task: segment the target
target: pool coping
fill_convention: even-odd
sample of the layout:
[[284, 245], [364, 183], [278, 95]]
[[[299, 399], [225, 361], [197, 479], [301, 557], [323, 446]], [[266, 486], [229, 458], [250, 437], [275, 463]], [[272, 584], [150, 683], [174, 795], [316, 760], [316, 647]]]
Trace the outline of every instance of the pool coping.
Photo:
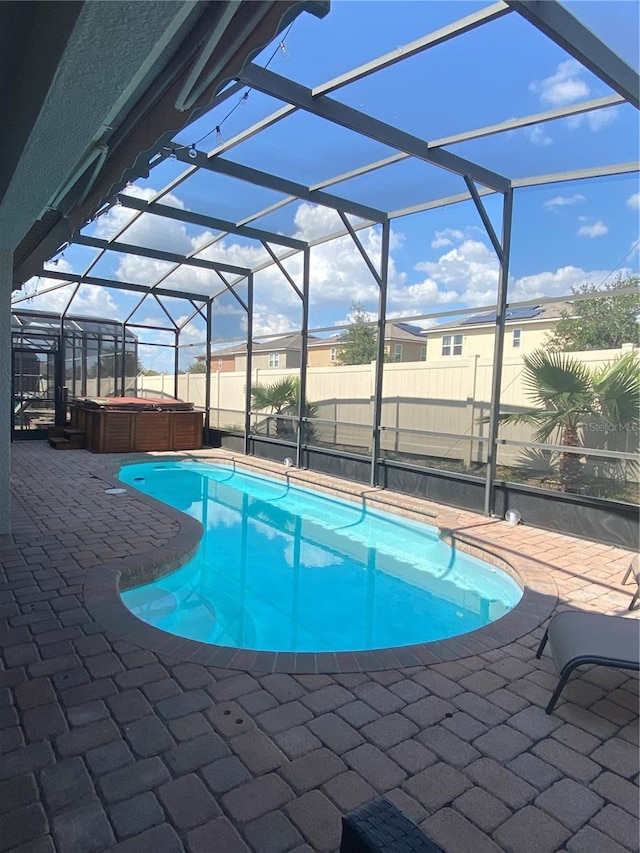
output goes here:
[[336, 652], [275, 652], [251, 650], [205, 643], [173, 635], [139, 620], [124, 604], [120, 595], [121, 579], [128, 578], [127, 587], [140, 585], [178, 568], [195, 555], [204, 529], [197, 520], [137, 490], [129, 495], [171, 519], [178, 527], [178, 533], [161, 549], [128, 556], [91, 568], [87, 573], [83, 589], [86, 608], [94, 619], [115, 636], [142, 648], [183, 661], [224, 668], [262, 673], [321, 674], [368, 672], [441, 663], [478, 655], [514, 642], [534, 630], [551, 615], [558, 601], [557, 587], [548, 570], [529, 557], [509, 551], [457, 528], [457, 509], [439, 506], [428, 501], [292, 468], [283, 469], [282, 465], [222, 451], [208, 451], [184, 453], [133, 454], [106, 460], [103, 481], [121, 489], [124, 484], [116, 476], [122, 466], [144, 462], [191, 460], [227, 465], [251, 473], [267, 473], [271, 476], [335, 495], [414, 520], [421, 518], [436, 526], [441, 536], [451, 538], [460, 549], [505, 570], [524, 588], [521, 600], [510, 612], [486, 626], [448, 639], [383, 649]]

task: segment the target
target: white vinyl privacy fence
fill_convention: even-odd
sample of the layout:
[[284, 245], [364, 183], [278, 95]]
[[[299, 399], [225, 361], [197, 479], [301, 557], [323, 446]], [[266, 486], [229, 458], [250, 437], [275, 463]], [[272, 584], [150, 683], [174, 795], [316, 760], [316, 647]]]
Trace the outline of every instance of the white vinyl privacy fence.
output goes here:
[[[483, 419], [489, 415], [493, 365], [491, 359], [475, 356], [468, 358], [456, 357], [445, 363], [412, 362], [384, 364], [381, 450], [386, 454], [426, 456], [459, 461], [466, 466], [485, 463], [487, 454], [487, 424]], [[375, 367], [375, 363], [363, 365], [307, 368], [307, 399], [317, 406], [317, 416], [313, 421], [315, 442], [355, 452], [370, 452], [371, 445]], [[245, 372], [216, 372], [211, 375], [211, 427], [223, 430], [243, 430], [246, 377]], [[584, 424], [583, 441], [586, 447], [635, 453], [639, 445], [637, 432], [622, 425]], [[522, 386], [522, 357], [504, 358], [502, 378], [501, 411], [514, 411], [531, 405]], [[206, 375], [185, 373], [178, 377], [178, 397], [204, 409]], [[173, 396], [174, 375], [140, 377], [138, 393], [144, 396]], [[623, 349], [571, 354], [592, 370], [622, 355]], [[298, 377], [299, 370], [259, 369], [253, 371], [252, 384], [271, 384], [287, 377]], [[500, 430], [500, 440], [530, 442], [532, 429], [526, 425], [503, 425]], [[512, 465], [521, 459], [522, 448], [507, 444], [499, 446], [498, 465]], [[252, 420], [257, 431], [267, 427], [268, 417], [266, 413]]]

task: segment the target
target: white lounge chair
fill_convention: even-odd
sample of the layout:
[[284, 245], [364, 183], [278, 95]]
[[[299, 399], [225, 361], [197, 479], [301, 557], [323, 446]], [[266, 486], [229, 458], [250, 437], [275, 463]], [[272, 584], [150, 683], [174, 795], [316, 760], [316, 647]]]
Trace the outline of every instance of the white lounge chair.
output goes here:
[[571, 673], [576, 667], [587, 664], [593, 664], [640, 670], [640, 621], [632, 618], [577, 611], [563, 611], [552, 617], [535, 656], [540, 658], [548, 640], [560, 680], [546, 708], [546, 714], [551, 713]]

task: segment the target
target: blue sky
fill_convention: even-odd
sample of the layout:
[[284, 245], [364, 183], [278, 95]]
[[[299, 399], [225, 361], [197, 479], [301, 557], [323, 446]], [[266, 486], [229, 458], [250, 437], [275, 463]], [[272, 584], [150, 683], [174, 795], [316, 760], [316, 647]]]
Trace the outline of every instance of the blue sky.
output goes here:
[[[424, 139], [433, 140], [505, 120], [612, 94], [611, 90], [513, 12], [496, 21], [334, 92], [331, 97]], [[565, 295], [586, 281], [596, 284], [638, 269], [639, 193], [637, 174], [516, 190], [515, 196], [510, 285], [510, 301]], [[466, 202], [395, 219], [392, 224], [388, 311], [392, 318], [485, 306], [495, 299], [497, 268], [495, 256], [472, 202]], [[268, 68], [311, 88], [405, 44], [488, 4], [465, 2], [335, 0], [325, 20], [301, 14], [286, 37], [287, 57], [277, 50]], [[638, 159], [638, 112], [625, 104], [580, 116], [449, 146], [452, 152], [507, 176], [519, 178]], [[310, 186], [389, 155], [393, 150], [305, 113], [295, 113], [221, 156]], [[354, 300], [375, 311], [377, 287], [349, 238], [342, 238], [312, 250], [310, 326], [323, 327], [344, 323]], [[413, 159], [330, 187], [329, 192], [390, 211], [465, 191], [462, 178]], [[278, 193], [202, 171], [174, 189], [164, 203], [236, 221], [251, 216], [283, 198]], [[216, 146], [215, 126], [220, 124], [224, 141], [283, 106], [279, 101], [253, 91], [241, 106], [237, 94], [177, 136], [175, 142], [208, 151]], [[638, 3], [593, 1], [565, 4], [635, 67], [638, 63]], [[256, 274], [255, 334], [283, 333], [300, 327], [299, 298], [275, 268]], [[288, 205], [251, 223], [278, 232], [309, 239], [340, 229], [340, 219], [329, 209], [302, 202]], [[153, 247], [189, 253], [214, 236], [200, 228], [145, 215], [120, 239]], [[121, 281], [155, 282], [170, 269], [162, 262], [108, 252], [90, 274]], [[139, 296], [82, 286], [71, 312], [122, 318], [133, 312]], [[261, 246], [238, 237], [226, 237], [205, 250], [203, 257], [252, 268], [267, 257]], [[148, 199], [184, 171], [183, 164], [169, 159], [126, 192]], [[243, 311], [229, 295], [216, 304], [214, 330], [218, 340], [241, 333]], [[181, 270], [166, 278], [166, 285], [208, 291], [219, 279], [205, 270]], [[127, 222], [132, 212], [117, 206], [85, 231], [108, 239]], [[55, 268], [83, 273], [96, 253], [91, 249], [71, 246]], [[63, 289], [34, 297], [22, 307], [59, 310], [71, 293]], [[169, 322], [158, 305], [148, 298], [132, 319], [146, 323]], [[372, 226], [359, 233], [374, 259], [380, 248], [380, 228]], [[199, 318], [187, 327], [180, 343], [202, 341], [204, 324]], [[488, 196], [484, 203], [497, 230], [501, 224], [501, 199]], [[146, 350], [147, 366], [169, 367], [168, 351]], [[179, 299], [167, 304], [174, 317], [183, 321], [194, 309]], [[300, 280], [300, 255], [284, 262], [291, 274]], [[142, 332], [143, 340], [170, 342], [168, 333]], [[278, 46], [275, 42], [253, 61], [264, 66]], [[188, 363], [196, 349], [184, 353]], [[39, 294], [48, 283], [37, 283]], [[35, 281], [25, 289], [33, 294]]]

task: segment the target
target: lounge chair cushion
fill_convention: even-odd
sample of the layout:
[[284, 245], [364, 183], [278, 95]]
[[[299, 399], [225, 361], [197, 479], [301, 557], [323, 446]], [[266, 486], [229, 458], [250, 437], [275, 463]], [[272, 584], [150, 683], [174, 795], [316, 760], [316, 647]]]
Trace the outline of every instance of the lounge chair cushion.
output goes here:
[[579, 665], [578, 661], [598, 663], [602, 665], [621, 666], [635, 665], [640, 668], [640, 623], [637, 619], [579, 611], [567, 611], [556, 614], [549, 624], [549, 640], [553, 658], [560, 673], [568, 664]]
[[631, 618], [580, 611], [563, 611], [552, 617], [535, 657], [540, 658], [548, 640], [551, 647], [551, 652], [560, 676], [560, 680], [545, 711], [550, 714], [568, 678], [575, 667], [585, 664], [593, 664], [640, 670], [640, 620]]

